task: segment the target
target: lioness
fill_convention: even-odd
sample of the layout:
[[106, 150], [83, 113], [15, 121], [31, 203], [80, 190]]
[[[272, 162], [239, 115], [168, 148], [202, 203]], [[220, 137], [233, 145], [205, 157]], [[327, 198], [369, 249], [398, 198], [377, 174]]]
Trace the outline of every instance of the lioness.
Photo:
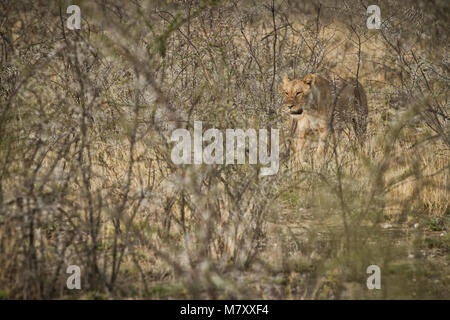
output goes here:
[[319, 135], [319, 143], [315, 154], [324, 155], [327, 139], [333, 131], [339, 133], [347, 128], [352, 131], [360, 144], [364, 141], [367, 124], [368, 109], [365, 91], [359, 82], [354, 79], [343, 80], [339, 79], [328, 80], [317, 74], [308, 74], [302, 79], [295, 79], [291, 81], [285, 76], [280, 90], [284, 95], [283, 108], [289, 112], [292, 120], [293, 150], [294, 161], [304, 161], [305, 154], [310, 144], [312, 135]]

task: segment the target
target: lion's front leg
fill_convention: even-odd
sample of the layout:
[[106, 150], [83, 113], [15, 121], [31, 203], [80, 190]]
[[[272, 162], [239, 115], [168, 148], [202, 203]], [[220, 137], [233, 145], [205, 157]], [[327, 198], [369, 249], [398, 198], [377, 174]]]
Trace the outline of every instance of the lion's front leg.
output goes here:
[[316, 154], [319, 160], [320, 159], [324, 159], [326, 155], [327, 149], [327, 145], [329, 134], [329, 130], [326, 128], [320, 128], [319, 131], [319, 139], [318, 146]]
[[293, 162], [294, 167], [299, 164], [304, 165], [307, 163], [310, 146], [310, 139], [309, 135], [311, 130], [309, 120], [305, 117], [300, 118], [302, 119], [297, 120], [297, 124], [296, 129], [293, 136]]
[[305, 165], [308, 161], [308, 153], [310, 149], [310, 144], [306, 131], [298, 136], [294, 144], [293, 157], [294, 161], [296, 164]]

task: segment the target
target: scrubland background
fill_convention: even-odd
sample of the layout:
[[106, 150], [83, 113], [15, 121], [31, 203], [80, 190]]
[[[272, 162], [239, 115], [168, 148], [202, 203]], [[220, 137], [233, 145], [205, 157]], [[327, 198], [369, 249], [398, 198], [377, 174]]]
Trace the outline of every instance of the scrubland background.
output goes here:
[[[450, 299], [449, 120], [449, 1], [278, 1], [195, 1], [126, 1], [104, 0], [80, 1], [4, 1], [0, 2], [0, 297], [7, 299], [97, 299], [120, 298], [155, 299], [213, 298], [280, 299]], [[346, 135], [332, 139], [327, 158], [322, 162], [292, 168], [288, 166], [290, 135], [288, 115], [280, 111], [281, 97], [277, 91], [282, 77], [301, 77], [312, 71], [328, 76], [357, 77], [364, 86], [369, 99], [369, 128], [365, 147], [354, 149]], [[192, 128], [194, 119], [203, 121], [203, 128], [277, 128], [281, 129], [280, 171], [276, 175], [258, 178], [258, 165], [174, 165], [170, 158], [171, 149], [170, 134], [174, 128]], [[382, 29], [368, 31], [366, 8], [372, 4], [381, 6]], [[66, 289], [66, 267], [77, 264], [81, 269], [81, 290]], [[68, 30], [66, 8], [73, 3], [81, 6], [81, 30]], [[381, 290], [368, 290], [366, 268], [373, 263], [381, 268]]]

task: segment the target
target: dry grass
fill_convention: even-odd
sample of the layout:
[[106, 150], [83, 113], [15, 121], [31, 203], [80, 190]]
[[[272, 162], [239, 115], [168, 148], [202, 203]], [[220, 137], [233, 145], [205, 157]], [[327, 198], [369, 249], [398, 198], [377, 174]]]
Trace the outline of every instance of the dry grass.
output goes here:
[[[82, 3], [83, 21], [82, 31], [62, 30], [59, 6], [29, 2], [29, 7], [5, 3], [0, 32], [4, 34], [1, 65], [0, 154], [0, 297], [33, 299], [48, 298], [278, 298], [282, 299], [387, 298], [449, 298], [449, 225], [448, 66], [445, 47], [447, 20], [437, 14], [449, 6], [444, 3], [422, 9], [426, 21], [438, 21], [433, 30], [412, 29], [404, 22], [404, 8], [388, 0], [382, 12], [392, 12], [392, 24], [381, 31], [367, 31], [365, 11], [360, 1], [351, 1], [350, 9], [334, 8], [334, 1], [324, 1], [320, 8], [312, 2], [234, 2], [186, 1], [176, 5], [169, 2], [138, 1], [139, 6], [112, 1]], [[357, 75], [369, 98], [369, 137], [364, 149], [353, 150], [345, 137], [337, 137], [340, 144], [332, 145], [326, 160], [292, 170], [288, 168], [289, 130], [285, 116], [279, 112], [278, 84], [284, 75], [299, 77], [310, 72], [346, 77]], [[194, 120], [202, 120], [205, 128], [281, 128], [280, 172], [276, 175], [263, 178], [258, 177], [259, 166], [174, 165], [170, 158], [170, 132], [175, 128], [192, 128]], [[383, 289], [377, 292], [366, 290], [366, 266], [378, 263], [384, 272]], [[66, 290], [66, 267], [74, 263], [82, 268], [82, 291]], [[400, 33], [403, 44], [393, 42]], [[382, 229], [386, 222], [394, 227]]]

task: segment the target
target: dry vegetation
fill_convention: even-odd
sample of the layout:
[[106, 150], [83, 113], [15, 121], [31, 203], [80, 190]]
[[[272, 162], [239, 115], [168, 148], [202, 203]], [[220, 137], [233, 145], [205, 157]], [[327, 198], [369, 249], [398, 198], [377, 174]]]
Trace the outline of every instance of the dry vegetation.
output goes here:
[[[277, 299], [450, 298], [449, 119], [449, 1], [381, 1], [382, 30], [367, 30], [366, 7], [378, 1], [236, 1], [170, 1], [120, 0], [58, 1], [5, 0], [0, 3], [0, 298], [272, 298]], [[352, 148], [345, 137], [337, 137], [325, 161], [288, 169], [289, 131], [285, 115], [279, 111], [281, 98], [276, 91], [283, 76], [300, 77], [311, 71], [330, 76], [356, 76], [366, 89], [369, 101], [369, 135], [364, 149]], [[260, 179], [258, 165], [174, 165], [171, 160], [170, 132], [175, 128], [192, 128], [194, 119], [203, 121], [204, 128], [281, 128], [280, 172]], [[382, 267], [382, 290], [366, 290], [366, 268], [373, 263]], [[82, 290], [67, 290], [65, 269], [72, 264], [82, 267]], [[66, 29], [66, 7], [72, 3], [81, 6], [82, 30]]]

